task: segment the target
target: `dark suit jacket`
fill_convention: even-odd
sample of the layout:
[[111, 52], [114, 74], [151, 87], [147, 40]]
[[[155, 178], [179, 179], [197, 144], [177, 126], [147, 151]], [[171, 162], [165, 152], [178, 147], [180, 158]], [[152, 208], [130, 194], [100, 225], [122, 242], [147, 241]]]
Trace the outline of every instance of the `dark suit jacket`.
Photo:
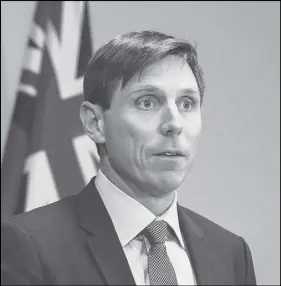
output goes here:
[[[124, 285], [135, 285], [134, 279], [111, 220], [95, 186], [94, 179], [77, 195], [66, 198], [54, 203], [8, 219], [2, 222], [1, 241], [2, 249], [1, 258], [1, 284], [40, 285], [44, 284], [75, 285], [115, 284]], [[178, 206], [179, 221], [182, 233], [186, 243], [197, 281], [199, 285], [222, 285], [252, 285], [256, 282], [250, 249], [244, 239], [228, 231], [214, 223], [188, 209]]]

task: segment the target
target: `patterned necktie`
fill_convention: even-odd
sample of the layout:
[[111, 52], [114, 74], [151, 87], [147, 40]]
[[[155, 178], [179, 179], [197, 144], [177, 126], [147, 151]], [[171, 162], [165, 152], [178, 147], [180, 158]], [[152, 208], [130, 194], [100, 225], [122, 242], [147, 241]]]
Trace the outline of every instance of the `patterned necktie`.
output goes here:
[[165, 244], [167, 228], [167, 223], [164, 221], [153, 221], [149, 226], [144, 229], [143, 233], [148, 240], [151, 246], [148, 255], [148, 269], [149, 273], [150, 285], [178, 285], [176, 275], [173, 267], [167, 253]]

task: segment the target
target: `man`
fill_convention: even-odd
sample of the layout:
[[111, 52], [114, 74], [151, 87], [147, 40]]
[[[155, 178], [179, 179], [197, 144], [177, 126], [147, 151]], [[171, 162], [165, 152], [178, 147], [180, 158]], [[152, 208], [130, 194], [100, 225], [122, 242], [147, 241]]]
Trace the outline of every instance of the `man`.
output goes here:
[[84, 80], [84, 92], [85, 100], [80, 107], [80, 116], [86, 132], [97, 145], [101, 160], [99, 172], [79, 194], [49, 205], [11, 218], [2, 223], [2, 284], [61, 284], [175, 285], [234, 285], [255, 285], [256, 281], [250, 249], [244, 239], [226, 230], [196, 213], [177, 205], [177, 189], [184, 180], [193, 163], [201, 129], [201, 108], [204, 92], [203, 74], [198, 62], [196, 50], [190, 43], [153, 31], [143, 31], [125, 34], [117, 37], [100, 48], [89, 63]]

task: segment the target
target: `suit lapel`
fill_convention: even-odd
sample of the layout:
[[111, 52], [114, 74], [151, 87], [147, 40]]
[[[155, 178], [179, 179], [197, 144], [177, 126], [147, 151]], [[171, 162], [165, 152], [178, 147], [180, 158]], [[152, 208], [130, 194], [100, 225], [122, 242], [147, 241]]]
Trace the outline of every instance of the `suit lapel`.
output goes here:
[[110, 217], [95, 186], [94, 177], [81, 193], [77, 195], [77, 210], [80, 223], [82, 227], [88, 231], [87, 242], [93, 256], [96, 261], [107, 284], [124, 285], [135, 285], [135, 282], [125, 255]]
[[219, 265], [218, 261], [216, 261], [216, 257], [215, 252], [212, 246], [208, 244], [205, 234], [203, 230], [195, 221], [192, 217], [191, 211], [184, 209], [178, 205], [179, 224], [185, 241], [187, 246], [188, 253], [195, 275], [198, 285], [216, 285], [218, 282], [218, 278], [222, 275], [221, 271], [223, 271], [223, 265]]

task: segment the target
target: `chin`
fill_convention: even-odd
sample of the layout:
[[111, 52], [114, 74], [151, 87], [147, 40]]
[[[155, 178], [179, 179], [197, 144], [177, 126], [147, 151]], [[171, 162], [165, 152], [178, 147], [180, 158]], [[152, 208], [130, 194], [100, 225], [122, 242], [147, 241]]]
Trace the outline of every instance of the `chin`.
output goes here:
[[162, 191], [164, 193], [168, 193], [173, 191], [177, 189], [183, 182], [185, 178], [185, 174], [179, 173], [181, 174], [173, 173], [168, 173], [164, 172], [164, 174], [160, 176], [159, 175], [156, 183], [155, 181], [156, 187], [156, 189], [158, 189]]

